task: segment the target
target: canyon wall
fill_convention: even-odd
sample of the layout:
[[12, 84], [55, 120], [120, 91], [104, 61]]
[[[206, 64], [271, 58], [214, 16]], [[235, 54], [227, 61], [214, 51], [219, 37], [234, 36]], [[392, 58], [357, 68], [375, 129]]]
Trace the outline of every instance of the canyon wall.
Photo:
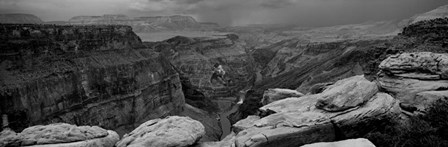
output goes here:
[[211, 23], [200, 23], [196, 21], [193, 17], [189, 16], [174, 15], [172, 16], [162, 16], [140, 17], [129, 17], [125, 15], [113, 15], [107, 14], [102, 16], [76, 16], [70, 19], [68, 23], [76, 25], [105, 25], [105, 24], [109, 25], [113, 24], [114, 25], [127, 25], [132, 27], [135, 32], [144, 32], [165, 31], [188, 30], [210, 30], [219, 27], [217, 24]]
[[1, 57], [0, 76], [1, 86], [0, 113], [8, 115], [11, 129], [19, 130], [30, 125], [64, 122], [79, 125], [94, 125], [117, 131], [121, 135], [128, 132], [147, 120], [180, 113], [183, 109], [185, 102], [181, 84], [178, 73], [165, 58], [158, 53], [148, 49], [135, 49], [142, 45], [140, 39], [132, 32], [132, 28], [127, 26], [83, 26], [25, 25], [1, 25], [0, 34]]

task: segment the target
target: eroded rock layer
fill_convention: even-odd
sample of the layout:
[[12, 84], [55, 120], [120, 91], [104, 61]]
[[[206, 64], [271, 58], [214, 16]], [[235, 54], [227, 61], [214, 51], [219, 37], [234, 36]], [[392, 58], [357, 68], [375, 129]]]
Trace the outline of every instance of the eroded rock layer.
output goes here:
[[1, 84], [1, 91], [0, 113], [8, 115], [11, 128], [20, 130], [25, 126], [58, 122], [64, 122], [79, 125], [94, 125], [117, 131], [120, 135], [131, 130], [147, 120], [181, 112], [185, 102], [179, 77], [177, 73], [166, 59], [153, 51], [145, 49], [133, 49], [133, 47], [142, 45], [139, 39], [133, 32], [131, 28], [126, 26], [65, 26], [43, 25], [3, 25], [0, 46], [2, 46], [0, 76]]

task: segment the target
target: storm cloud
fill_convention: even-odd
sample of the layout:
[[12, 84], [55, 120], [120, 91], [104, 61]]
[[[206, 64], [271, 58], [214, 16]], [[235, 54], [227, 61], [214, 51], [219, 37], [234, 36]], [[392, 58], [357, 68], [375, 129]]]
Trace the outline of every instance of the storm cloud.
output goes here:
[[175, 15], [175, 14], [190, 15], [203, 22], [216, 22], [222, 25], [272, 24], [293, 24], [301, 26], [326, 26], [342, 24], [357, 23], [368, 21], [393, 20], [398, 20], [408, 18], [416, 14], [423, 13], [440, 6], [448, 4], [447, 0], [75, 0], [0, 0], [0, 13], [28, 13], [33, 14], [41, 18], [45, 21], [67, 20], [74, 16], [85, 15], [122, 14], [135, 17], [136, 16]]

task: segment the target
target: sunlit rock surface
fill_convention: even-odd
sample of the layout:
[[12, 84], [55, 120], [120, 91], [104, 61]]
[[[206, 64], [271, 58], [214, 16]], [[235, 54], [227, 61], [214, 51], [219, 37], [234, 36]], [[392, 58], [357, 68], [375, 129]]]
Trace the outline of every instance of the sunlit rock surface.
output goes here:
[[305, 95], [295, 90], [288, 89], [272, 88], [274, 89], [269, 89], [265, 91], [263, 95], [263, 99], [261, 101], [262, 104], [265, 105], [275, 101], [291, 97], [300, 97]]
[[[0, 145], [5, 146], [19, 146], [42, 147], [46, 146], [53, 147], [57, 147], [55, 146], [64, 147], [112, 147], [120, 139], [117, 133], [113, 131], [104, 129], [96, 126], [78, 126], [61, 123], [58, 124], [53, 124], [42, 126], [43, 125], [34, 126], [24, 129], [21, 133], [13, 134], [15, 132], [9, 132], [10, 135], [4, 139], [0, 140]], [[1, 134], [2, 136], [9, 130], [4, 130]]]
[[[399, 102], [388, 94], [382, 93], [377, 93], [376, 84], [367, 80], [362, 76], [356, 76], [346, 79], [340, 80], [321, 93], [297, 98], [289, 98], [277, 101], [264, 106], [260, 109], [275, 111], [276, 113], [261, 118], [251, 117], [244, 119], [237, 123], [241, 131], [236, 136], [235, 142], [236, 146], [267, 146], [271, 145], [280, 146], [294, 146], [303, 145], [316, 142], [324, 142], [333, 141], [337, 138], [346, 137], [355, 137], [369, 132], [369, 130], [373, 130], [378, 127], [376, 123], [390, 119], [396, 119], [400, 113]], [[348, 104], [340, 106], [349, 106], [345, 109], [331, 110], [326, 110], [326, 107], [321, 107], [319, 101], [326, 96], [331, 95], [336, 97], [335, 101], [327, 101], [327, 105], [333, 105]], [[370, 90], [360, 90], [359, 88], [370, 85], [373, 86]], [[337, 98], [338, 92], [347, 94], [347, 96]]]
[[133, 131], [123, 136], [123, 138], [115, 145], [118, 147], [145, 147], [149, 146], [160, 147], [184, 147], [192, 145], [196, 142], [205, 134], [205, 130], [203, 125], [199, 122], [188, 117], [171, 116], [163, 119], [156, 119], [148, 121], [142, 124]]
[[402, 102], [402, 107], [415, 107], [412, 109], [403, 109], [410, 111], [415, 111], [424, 112], [430, 107], [432, 103], [438, 100], [446, 100], [445, 96], [448, 85], [448, 58], [447, 54], [427, 52], [411, 52], [409, 53], [404, 53], [393, 55], [389, 57], [381, 63], [379, 67], [382, 71], [379, 76], [378, 82], [382, 89], [394, 94], [396, 98]]
[[361, 138], [357, 139], [350, 139], [341, 141], [333, 142], [315, 143], [302, 146], [300, 147], [375, 147], [375, 145], [367, 139]]

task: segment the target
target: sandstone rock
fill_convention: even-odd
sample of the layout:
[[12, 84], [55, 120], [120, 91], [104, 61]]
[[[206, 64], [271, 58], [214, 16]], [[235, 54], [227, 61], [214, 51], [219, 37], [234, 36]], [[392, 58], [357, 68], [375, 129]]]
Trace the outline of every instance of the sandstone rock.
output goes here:
[[375, 94], [379, 91], [375, 83], [369, 81], [362, 76], [353, 76], [355, 77], [348, 78], [338, 81], [334, 84], [330, 86], [320, 94], [318, 102], [316, 103], [316, 107], [330, 112], [337, 111], [343, 111], [355, 107], [359, 106], [363, 104], [367, 101]]
[[[381, 126], [376, 125], [375, 122], [391, 119], [396, 119], [400, 113], [399, 102], [391, 96], [385, 93], [377, 93], [377, 88], [375, 84], [366, 80], [362, 75], [350, 78], [340, 80], [320, 94], [308, 95], [298, 98], [288, 98], [273, 102], [259, 109], [272, 110], [277, 112], [259, 119], [256, 117], [249, 117], [237, 123], [241, 130], [236, 136], [236, 146], [265, 146], [274, 145], [278, 147], [285, 146], [297, 146], [315, 142], [326, 141], [333, 141], [337, 138], [350, 137], [354, 137], [362, 135]], [[324, 109], [317, 108], [316, 104], [321, 96], [335, 97], [334, 101], [337, 102], [347, 103], [351, 106], [339, 111], [328, 111]], [[350, 100], [359, 101], [355, 103], [345, 102], [343, 97], [354, 98]], [[359, 91], [369, 92], [374, 95], [360, 93]], [[346, 95], [339, 98], [340, 93], [344, 93]], [[354, 89], [359, 90], [355, 92], [349, 91]], [[359, 88], [364, 86], [364, 89]]]
[[334, 142], [316, 143], [305, 145], [301, 147], [374, 147], [376, 146], [367, 139], [361, 138], [358, 139], [351, 139], [340, 141]]
[[188, 146], [193, 144], [201, 138], [205, 133], [204, 126], [199, 122], [187, 117], [171, 116], [164, 119], [156, 119], [148, 121], [142, 124], [133, 131], [128, 134], [124, 135], [122, 139], [115, 145], [118, 147], [142, 147], [149, 146], [166, 147], [177, 146], [181, 147]]
[[275, 89], [269, 89], [265, 91], [263, 95], [263, 99], [261, 101], [263, 105], [265, 105], [275, 101], [291, 97], [300, 97], [305, 95], [295, 90], [287, 89], [273, 88]]
[[24, 129], [22, 132], [17, 134], [11, 131], [5, 130], [0, 134], [0, 146], [19, 146], [42, 147], [106, 147], [110, 147], [115, 145], [115, 143], [119, 141], [119, 137], [117, 133], [113, 131], [109, 130], [105, 130], [99, 127], [95, 126], [76, 126], [68, 124], [58, 123], [60, 124], [52, 124], [44, 126], [40, 125], [38, 126], [34, 126]]
[[17, 133], [12, 130], [8, 129], [4, 129], [1, 133], [0, 131], [0, 147], [11, 146], [20, 146], [19, 137]]
[[50, 144], [37, 145], [25, 146], [28, 147], [112, 147], [116, 144], [115, 143], [119, 141], [119, 135], [115, 132], [110, 130], [106, 131], [109, 133], [107, 136], [100, 138], [91, 139], [82, 141], [72, 142], [68, 143]]
[[108, 135], [107, 130], [101, 128], [96, 126], [76, 126], [68, 124], [60, 123], [62, 124], [52, 124], [44, 126], [39, 125], [30, 127], [25, 129], [20, 133], [20, 137], [23, 145], [46, 144], [66, 143], [86, 140], [104, 137]]
[[413, 102], [412, 105], [413, 105], [418, 108], [416, 109], [421, 112], [426, 112], [426, 111], [433, 103], [438, 101], [439, 100], [448, 100], [448, 91], [427, 91], [423, 92], [417, 93], [415, 99], [411, 102]]
[[240, 121], [239, 121], [233, 125], [232, 124], [233, 130], [233, 132], [237, 133], [241, 131], [251, 127], [253, 126], [255, 121], [259, 120], [260, 118], [259, 116], [251, 115], [252, 116], [248, 116], [247, 118]]
[[432, 75], [423, 75], [421, 74], [417, 76], [409, 76], [411, 77], [421, 79], [433, 79], [438, 77], [433, 75], [438, 75], [442, 78], [448, 78], [448, 54], [441, 54], [429, 52], [415, 52], [413, 53], [403, 53], [391, 56], [381, 62], [379, 66], [380, 69], [394, 73], [410, 72], [419, 73], [428, 73]]

